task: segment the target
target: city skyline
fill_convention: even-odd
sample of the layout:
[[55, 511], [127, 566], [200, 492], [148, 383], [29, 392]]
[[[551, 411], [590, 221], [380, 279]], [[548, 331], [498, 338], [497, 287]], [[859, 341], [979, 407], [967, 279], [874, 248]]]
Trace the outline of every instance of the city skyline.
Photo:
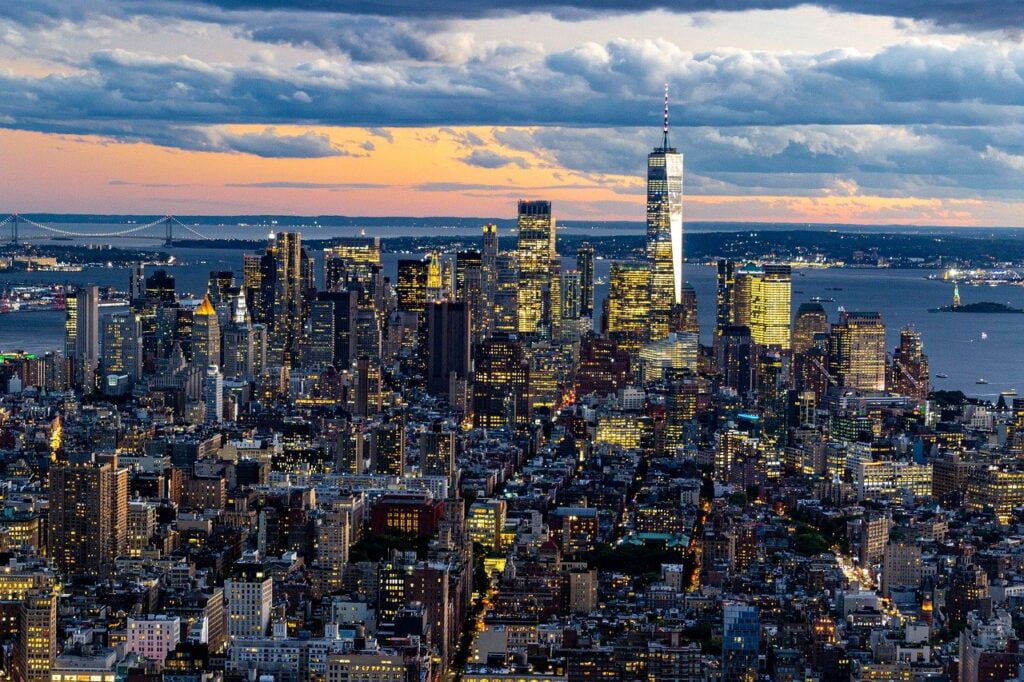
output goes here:
[[1014, 37], [1016, 10], [855, 5], [851, 3], [774, 3], [769, 11], [743, 2], [711, 14], [683, 4], [671, 12], [660, 3], [589, 9], [555, 1], [529, 14], [517, 3], [429, 10], [385, 3], [370, 8], [343, 3], [250, 5], [199, 0], [173, 4], [141, 0], [132, 3], [82, 2], [0, 9], [0, 86], [7, 95], [0, 105], [0, 154], [34, 162], [9, 164], [0, 173], [0, 203], [12, 212], [411, 215], [501, 216], [517, 198], [550, 198], [564, 219], [639, 220], [643, 213], [642, 149], [656, 145], [662, 83], [669, 83], [673, 101], [673, 144], [687, 157], [686, 219], [887, 224], [1022, 225], [1024, 153], [1020, 104], [1021, 54]]

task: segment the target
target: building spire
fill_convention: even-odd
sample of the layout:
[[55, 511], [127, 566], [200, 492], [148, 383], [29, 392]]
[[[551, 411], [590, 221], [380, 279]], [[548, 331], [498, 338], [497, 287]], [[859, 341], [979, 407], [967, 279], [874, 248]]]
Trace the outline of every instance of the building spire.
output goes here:
[[662, 148], [668, 150], [669, 114], [668, 84], [666, 81], [664, 89], [664, 109], [663, 132], [663, 141]]

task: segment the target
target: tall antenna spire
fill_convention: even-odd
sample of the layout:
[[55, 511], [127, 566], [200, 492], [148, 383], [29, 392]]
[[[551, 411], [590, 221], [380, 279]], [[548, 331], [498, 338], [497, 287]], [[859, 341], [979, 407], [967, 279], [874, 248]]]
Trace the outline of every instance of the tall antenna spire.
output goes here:
[[664, 92], [664, 111], [663, 134], [663, 141], [662, 148], [668, 150], [669, 111], [669, 105], [668, 84], [666, 81]]

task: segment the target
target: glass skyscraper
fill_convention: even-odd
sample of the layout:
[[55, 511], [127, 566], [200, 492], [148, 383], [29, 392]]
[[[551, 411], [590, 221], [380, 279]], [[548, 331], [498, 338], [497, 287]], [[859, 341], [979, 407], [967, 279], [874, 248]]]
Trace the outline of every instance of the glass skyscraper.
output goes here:
[[662, 144], [648, 155], [647, 176], [647, 256], [652, 265], [651, 284], [652, 339], [662, 338], [668, 334], [669, 318], [672, 306], [682, 301], [683, 275], [683, 226], [682, 221], [683, 155], [668, 144], [668, 102], [666, 89], [664, 128]]
[[758, 611], [755, 606], [739, 603], [726, 603], [723, 609], [722, 676], [723, 682], [754, 682], [758, 675], [758, 667], [760, 624]]

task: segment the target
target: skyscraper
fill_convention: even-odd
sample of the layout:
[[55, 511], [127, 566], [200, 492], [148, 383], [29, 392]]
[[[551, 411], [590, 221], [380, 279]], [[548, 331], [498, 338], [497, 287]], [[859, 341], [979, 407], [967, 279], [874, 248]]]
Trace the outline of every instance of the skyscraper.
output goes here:
[[81, 287], [76, 297], [75, 354], [75, 362], [77, 382], [86, 392], [91, 392], [95, 385], [95, 378], [100, 358], [99, 329], [99, 290], [96, 285]]
[[828, 333], [828, 316], [821, 304], [816, 302], [806, 302], [799, 305], [793, 324], [792, 347], [794, 354], [806, 352], [813, 346], [815, 334]]
[[766, 346], [776, 346], [784, 350], [790, 349], [791, 319], [791, 269], [789, 265], [781, 264], [765, 264], [762, 268], [762, 273], [754, 282], [754, 290], [750, 308], [751, 312], [750, 328], [754, 342]]
[[889, 390], [898, 394], [912, 397], [921, 400], [926, 400], [929, 393], [929, 370], [928, 357], [923, 351], [923, 346], [920, 332], [910, 327], [906, 327], [901, 330], [899, 346], [894, 350], [890, 371]]
[[734, 309], [735, 266], [732, 261], [722, 259], [717, 262], [716, 311], [715, 338], [719, 336], [726, 327], [734, 324]]
[[525, 424], [529, 419], [529, 363], [525, 355], [522, 343], [513, 339], [492, 337], [477, 347], [475, 357], [475, 379], [473, 387], [473, 411], [474, 427], [495, 428]]
[[202, 369], [212, 366], [221, 366], [221, 337], [219, 321], [209, 293], [207, 293], [198, 307], [193, 314], [192, 323], [192, 361]]
[[494, 314], [495, 298], [497, 291], [498, 263], [498, 233], [496, 224], [485, 224], [482, 229], [483, 235], [481, 257], [481, 263], [482, 289], [485, 301], [486, 317], [482, 322], [489, 333], [494, 330]]
[[205, 408], [204, 422], [208, 425], [218, 424], [222, 421], [224, 412], [223, 405], [223, 377], [217, 366], [210, 366], [205, 369], [202, 384], [202, 395]]
[[581, 242], [577, 250], [576, 268], [579, 273], [580, 287], [580, 314], [585, 317], [592, 317], [595, 303], [594, 288], [595, 279], [594, 268], [595, 251], [593, 246], [588, 242]]
[[520, 201], [518, 205], [518, 265], [519, 273], [518, 296], [518, 319], [517, 328], [520, 334], [543, 337], [550, 333], [550, 328], [545, 329], [545, 305], [550, 303], [552, 292], [552, 259], [557, 257], [555, 249], [555, 221], [551, 213], [551, 201]]
[[469, 305], [462, 301], [441, 301], [428, 304], [426, 320], [427, 330], [427, 390], [434, 395], [448, 395], [450, 378], [452, 374], [461, 379], [466, 379], [469, 375], [471, 351], [471, 316]]
[[49, 472], [49, 554], [62, 571], [75, 576], [92, 575], [109, 576], [115, 571], [115, 559], [127, 552], [128, 476], [128, 469], [119, 467], [116, 455], [103, 456], [92, 455], [75, 460], [55, 462]]
[[466, 302], [470, 310], [472, 325], [472, 336], [474, 342], [482, 341], [486, 335], [489, 314], [487, 299], [484, 293], [484, 278], [481, 253], [475, 250], [459, 251], [456, 257], [456, 279], [455, 296], [458, 300]]
[[840, 385], [862, 391], [884, 391], [886, 386], [886, 370], [885, 327], [880, 314], [876, 312], [857, 312], [843, 311], [838, 322], [832, 326], [829, 343], [829, 371]]
[[662, 144], [648, 155], [647, 172], [647, 256], [651, 264], [651, 335], [653, 339], [663, 338], [668, 332], [668, 320], [671, 308], [675, 304], [681, 302], [683, 282], [683, 225], [682, 220], [683, 156], [674, 148], [669, 146], [668, 135], [668, 94], [666, 86]]
[[628, 263], [612, 263], [610, 270], [610, 279], [608, 299], [608, 336], [620, 347], [636, 354], [641, 346], [650, 339], [651, 327], [649, 288], [652, 267], [649, 263], [632, 262]]
[[279, 232], [271, 251], [274, 259], [273, 304], [273, 320], [271, 330], [271, 350], [272, 362], [290, 367], [298, 363], [298, 345], [304, 321], [303, 308], [303, 297], [311, 277], [309, 262], [301, 246], [301, 234], [297, 232]]
[[103, 334], [103, 375], [127, 375], [130, 381], [135, 381], [140, 377], [142, 369], [142, 335], [138, 318], [132, 313], [118, 313], [104, 317]]
[[398, 261], [397, 285], [396, 289], [399, 309], [417, 313], [421, 313], [425, 310], [427, 299], [428, 273], [428, 264], [426, 260], [403, 259]]

